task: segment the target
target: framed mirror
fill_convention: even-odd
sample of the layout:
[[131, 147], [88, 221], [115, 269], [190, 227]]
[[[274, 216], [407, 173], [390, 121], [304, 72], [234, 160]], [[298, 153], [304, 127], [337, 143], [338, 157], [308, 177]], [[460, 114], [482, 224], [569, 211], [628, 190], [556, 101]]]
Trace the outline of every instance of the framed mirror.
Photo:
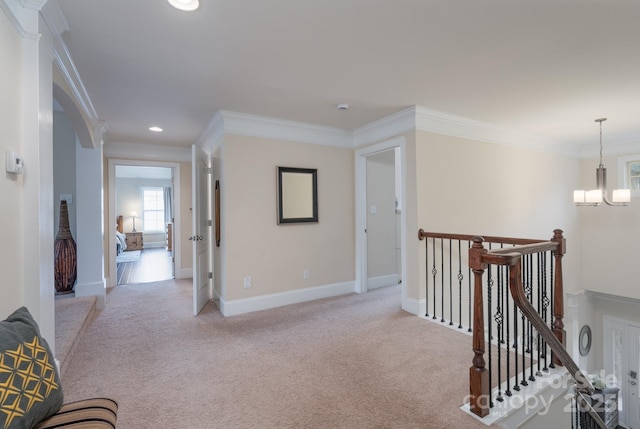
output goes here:
[[303, 223], [318, 223], [318, 218], [317, 171], [316, 169], [285, 167], [277, 166], [277, 198], [278, 224]]

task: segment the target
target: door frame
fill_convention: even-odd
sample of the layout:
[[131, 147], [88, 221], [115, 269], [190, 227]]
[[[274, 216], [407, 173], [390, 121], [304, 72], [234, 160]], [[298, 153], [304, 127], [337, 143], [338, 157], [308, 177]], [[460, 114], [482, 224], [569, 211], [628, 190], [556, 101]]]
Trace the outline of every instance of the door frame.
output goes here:
[[406, 151], [406, 138], [401, 136], [369, 146], [357, 149], [355, 153], [356, 205], [356, 270], [355, 291], [359, 293], [366, 293], [368, 289], [367, 284], [368, 273], [367, 264], [367, 235], [365, 231], [367, 227], [367, 198], [366, 161], [369, 156], [396, 148], [400, 148], [400, 172], [401, 184], [400, 188], [402, 205], [400, 214], [401, 222], [400, 234], [401, 244], [401, 296], [402, 308], [406, 308], [407, 250], [406, 230], [407, 226], [406, 213], [406, 172], [407, 168]]
[[173, 168], [173, 206], [174, 215], [173, 234], [174, 240], [173, 257], [174, 278], [183, 278], [179, 275], [180, 271], [176, 267], [182, 267], [181, 254], [181, 240], [175, 237], [181, 237], [181, 207], [180, 203], [181, 199], [180, 194], [181, 185], [180, 180], [180, 164], [176, 162], [153, 161], [139, 160], [132, 160], [108, 158], [108, 219], [106, 231], [108, 235], [107, 239], [108, 249], [108, 269], [109, 287], [115, 287], [117, 282], [116, 253], [116, 241], [115, 236], [116, 228], [115, 165], [140, 166], [151, 166]]
[[[604, 371], [606, 377], [613, 368], [607, 368], [605, 364], [612, 360], [611, 352], [605, 345], [604, 339], [609, 330], [607, 329], [610, 323], [616, 324], [624, 326], [622, 366], [622, 380], [619, 380], [620, 385], [625, 384], [630, 366], [629, 359], [630, 351], [629, 336], [629, 327], [640, 329], [640, 323], [611, 316], [603, 315], [602, 332], [603, 340], [602, 345], [603, 349], [602, 354]], [[628, 425], [628, 413], [630, 400], [627, 394], [628, 389], [622, 388], [623, 395], [617, 399], [623, 403], [623, 411], [619, 416], [621, 424]]]

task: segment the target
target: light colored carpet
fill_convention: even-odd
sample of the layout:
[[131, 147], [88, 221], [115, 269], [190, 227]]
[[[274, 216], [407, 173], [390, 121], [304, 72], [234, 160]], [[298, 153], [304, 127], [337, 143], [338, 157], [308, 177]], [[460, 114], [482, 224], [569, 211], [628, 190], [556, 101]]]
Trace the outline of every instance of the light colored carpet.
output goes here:
[[136, 250], [132, 251], [126, 251], [121, 253], [116, 256], [116, 263], [135, 262], [139, 261], [141, 253], [141, 251], [139, 250]]
[[91, 321], [95, 313], [96, 296], [79, 297], [75, 297], [73, 293], [65, 295], [58, 295], [55, 299], [55, 336], [56, 356], [60, 362], [60, 374], [64, 376], [72, 355], [75, 350], [84, 331]]
[[433, 324], [400, 310], [400, 293], [397, 286], [378, 289], [363, 295], [356, 294], [227, 318], [223, 317], [211, 302], [197, 318], [191, 315], [191, 281], [172, 281], [131, 286], [118, 286], [107, 295], [107, 307], [99, 313], [80, 341], [63, 380], [66, 402], [100, 395], [111, 397], [120, 401], [118, 428], [432, 428], [482, 428], [486, 427], [458, 409], [468, 391], [468, 370], [472, 356], [470, 337]]

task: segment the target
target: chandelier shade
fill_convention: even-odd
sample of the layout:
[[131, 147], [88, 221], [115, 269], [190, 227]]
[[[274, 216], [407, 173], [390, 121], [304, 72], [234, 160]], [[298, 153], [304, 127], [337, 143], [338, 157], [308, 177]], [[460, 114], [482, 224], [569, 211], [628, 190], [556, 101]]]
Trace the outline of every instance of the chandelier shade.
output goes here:
[[574, 190], [574, 194], [573, 198], [574, 202], [577, 206], [599, 206], [603, 202], [611, 206], [627, 206], [630, 201], [630, 189], [619, 189], [613, 190], [611, 200], [607, 195], [607, 171], [603, 163], [602, 124], [608, 118], [600, 118], [595, 120], [600, 125], [600, 162], [596, 172], [596, 189], [588, 190]]

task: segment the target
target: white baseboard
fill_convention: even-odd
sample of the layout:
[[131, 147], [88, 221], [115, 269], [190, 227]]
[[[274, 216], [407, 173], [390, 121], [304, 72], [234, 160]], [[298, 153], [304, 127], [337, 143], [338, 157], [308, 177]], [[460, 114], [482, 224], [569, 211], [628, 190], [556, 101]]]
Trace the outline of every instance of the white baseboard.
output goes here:
[[191, 268], [187, 268], [185, 269], [179, 269], [181, 270], [176, 269], [175, 274], [175, 279], [192, 278], [193, 276], [193, 269]]
[[369, 290], [392, 285], [398, 285], [399, 277], [397, 273], [392, 274], [383, 276], [373, 277], [367, 279], [367, 289]]
[[144, 244], [144, 248], [165, 248], [166, 246], [166, 242], [162, 241], [158, 242], [153, 242], [145, 241]]
[[423, 316], [425, 313], [426, 304], [426, 300], [420, 300], [412, 298], [404, 297], [402, 304], [402, 309], [407, 312], [408, 312], [417, 316]]
[[75, 286], [75, 297], [90, 296], [96, 296], [97, 299], [96, 304], [96, 309], [104, 309], [106, 298], [106, 278], [101, 281], [90, 283], [77, 283]]
[[341, 283], [321, 286], [285, 292], [235, 300], [226, 300], [220, 299], [220, 307], [221, 311], [224, 316], [230, 316], [242, 314], [283, 306], [352, 293], [355, 293], [355, 281]]

